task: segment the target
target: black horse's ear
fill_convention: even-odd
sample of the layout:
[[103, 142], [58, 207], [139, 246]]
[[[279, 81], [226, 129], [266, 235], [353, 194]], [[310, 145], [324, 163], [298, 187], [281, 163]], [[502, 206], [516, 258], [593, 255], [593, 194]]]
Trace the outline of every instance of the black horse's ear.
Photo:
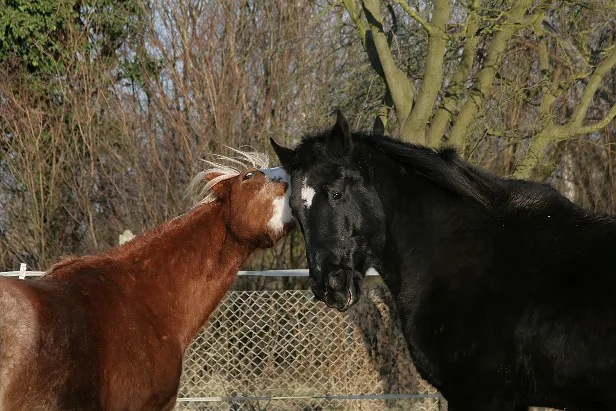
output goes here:
[[276, 143], [276, 141], [272, 138], [270, 138], [270, 142], [273, 148], [283, 167], [290, 166], [293, 162], [294, 154], [294, 150], [284, 147]]
[[374, 123], [373, 128], [373, 134], [380, 137], [384, 136], [385, 130], [384, 124], [383, 121], [380, 116], [377, 116]]
[[346, 119], [340, 110], [336, 110], [337, 119], [335, 124], [330, 134], [330, 141], [334, 143], [339, 147], [343, 149], [351, 146], [351, 137], [348, 123]]

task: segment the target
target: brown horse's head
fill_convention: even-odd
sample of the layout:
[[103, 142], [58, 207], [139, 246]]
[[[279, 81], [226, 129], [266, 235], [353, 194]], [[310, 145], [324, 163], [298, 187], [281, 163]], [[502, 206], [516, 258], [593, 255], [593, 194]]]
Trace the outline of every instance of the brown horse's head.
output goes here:
[[[202, 193], [206, 195], [202, 203], [218, 201], [223, 204], [228, 223], [227, 228], [238, 238], [262, 248], [272, 247], [293, 226], [294, 222], [289, 205], [290, 185], [290, 178], [282, 168], [267, 168], [268, 157], [258, 153], [247, 153], [235, 150], [252, 163], [253, 167], [241, 169], [219, 163], [207, 162], [214, 167], [204, 171], [196, 178], [205, 179], [207, 183]], [[237, 159], [225, 158], [237, 164]], [[219, 155], [218, 159], [226, 159]]]

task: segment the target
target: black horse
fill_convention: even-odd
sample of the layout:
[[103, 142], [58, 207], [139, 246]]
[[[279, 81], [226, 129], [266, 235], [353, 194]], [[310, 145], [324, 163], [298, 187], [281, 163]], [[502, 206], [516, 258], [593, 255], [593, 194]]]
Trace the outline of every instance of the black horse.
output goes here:
[[436, 150], [409, 144], [378, 135], [351, 133], [341, 113], [332, 131], [305, 137], [293, 151], [271, 142], [285, 169], [292, 174], [291, 207], [306, 240], [312, 290], [318, 299], [342, 311], [359, 300], [365, 273], [373, 269], [380, 273], [395, 298], [407, 342], [419, 373], [447, 398], [450, 410], [522, 410], [532, 406], [587, 410], [616, 410], [616, 217], [590, 212], [573, 204], [548, 185], [496, 177], [461, 160], [452, 149]]

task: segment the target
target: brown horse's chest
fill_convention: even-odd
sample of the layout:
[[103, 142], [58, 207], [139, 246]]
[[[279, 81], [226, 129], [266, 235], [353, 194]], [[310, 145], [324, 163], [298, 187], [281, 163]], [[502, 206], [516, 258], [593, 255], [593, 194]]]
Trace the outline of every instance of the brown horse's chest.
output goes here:
[[106, 321], [105, 326], [101, 328], [101, 398], [103, 409], [156, 410], [165, 409], [165, 404], [176, 397], [182, 365], [183, 350], [175, 337], [152, 325], [154, 321], [145, 313], [130, 305], [124, 306], [118, 304], [113, 311], [113, 321]]
[[181, 372], [182, 358], [175, 350], [163, 348], [144, 353], [139, 350], [125, 350], [126, 354], [132, 354], [129, 359], [129, 355], [114, 356], [106, 361], [105, 371], [103, 375], [101, 391], [101, 404], [105, 410], [121, 409], [134, 410], [163, 410], [176, 396]]

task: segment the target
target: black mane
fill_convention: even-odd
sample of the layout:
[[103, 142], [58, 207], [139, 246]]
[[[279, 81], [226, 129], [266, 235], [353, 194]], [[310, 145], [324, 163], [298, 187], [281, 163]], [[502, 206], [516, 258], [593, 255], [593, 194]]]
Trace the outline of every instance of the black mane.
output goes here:
[[[352, 134], [352, 150], [333, 150], [329, 141], [329, 131], [305, 136], [294, 150], [295, 164], [315, 164], [319, 159], [344, 165], [362, 156], [361, 146], [367, 148], [364, 152], [379, 152], [410, 172], [415, 172], [440, 187], [485, 208], [505, 207], [508, 211], [532, 208], [539, 210], [551, 202], [572, 204], [550, 185], [530, 181], [501, 178], [492, 173], [474, 166], [460, 158], [456, 149], [452, 147], [436, 149], [410, 143], [385, 136], [359, 132]], [[360, 161], [364, 167], [374, 167], [374, 158]], [[290, 163], [289, 170], [294, 167]]]
[[401, 165], [416, 172], [444, 189], [464, 197], [469, 198], [484, 206], [489, 206], [493, 200], [497, 198], [503, 187], [502, 180], [496, 176], [483, 171], [460, 159], [455, 148], [449, 147], [441, 149], [434, 149], [404, 142], [387, 137], [365, 134], [356, 135], [357, 140], [381, 152]]

